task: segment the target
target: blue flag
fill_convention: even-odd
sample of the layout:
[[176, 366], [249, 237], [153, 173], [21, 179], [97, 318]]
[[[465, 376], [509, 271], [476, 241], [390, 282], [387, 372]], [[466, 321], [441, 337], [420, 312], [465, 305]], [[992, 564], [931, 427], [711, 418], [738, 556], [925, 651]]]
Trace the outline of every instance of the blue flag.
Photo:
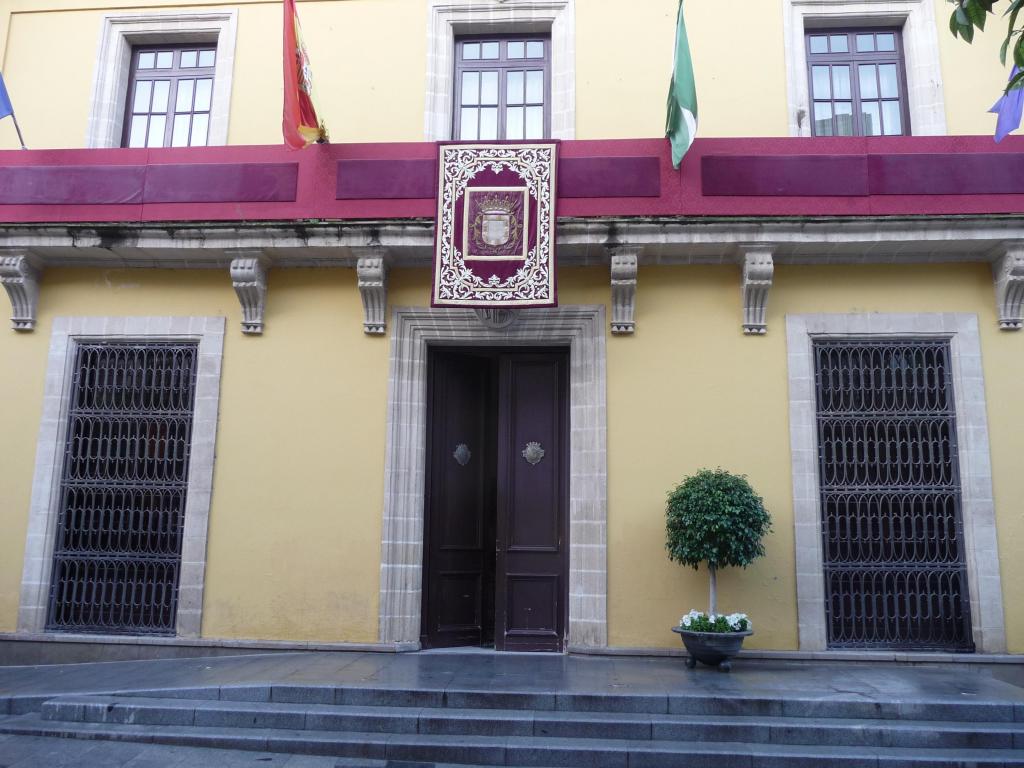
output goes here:
[[0, 73], [0, 119], [15, 114], [5, 85], [3, 79], [2, 73]]
[[[1000, 98], [988, 112], [998, 114], [995, 141], [998, 143], [1010, 133], [1020, 127], [1024, 110], [1024, 87], [1018, 86]], [[1011, 79], [1021, 70], [1015, 65], [1009, 79]]]

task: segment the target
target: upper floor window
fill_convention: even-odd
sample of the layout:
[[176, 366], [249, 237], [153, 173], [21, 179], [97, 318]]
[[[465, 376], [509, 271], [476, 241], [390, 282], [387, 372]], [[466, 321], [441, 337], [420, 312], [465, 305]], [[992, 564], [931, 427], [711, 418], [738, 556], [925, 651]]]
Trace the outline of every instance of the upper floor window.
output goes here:
[[453, 139], [468, 141], [542, 139], [550, 136], [550, 40], [537, 36], [518, 36], [500, 38], [488, 37], [458, 38], [455, 43], [455, 91], [453, 123]]
[[813, 136], [864, 136], [901, 135], [910, 133], [906, 80], [900, 29], [865, 28], [854, 30], [814, 30], [806, 32]]
[[194, 44], [183, 46], [139, 46], [133, 48], [123, 133], [122, 147], [166, 147], [205, 146], [208, 141], [216, 59], [216, 46]]

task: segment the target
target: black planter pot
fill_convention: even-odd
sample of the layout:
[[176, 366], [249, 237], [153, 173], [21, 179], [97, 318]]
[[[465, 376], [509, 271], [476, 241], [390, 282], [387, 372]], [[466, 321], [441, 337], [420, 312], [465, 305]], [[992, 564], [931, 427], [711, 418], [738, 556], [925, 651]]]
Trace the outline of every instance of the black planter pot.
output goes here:
[[673, 627], [672, 631], [680, 635], [683, 643], [689, 653], [686, 662], [688, 668], [693, 669], [698, 661], [706, 665], [716, 667], [723, 672], [728, 672], [731, 668], [731, 658], [738, 654], [742, 646], [744, 638], [753, 634], [751, 630], [739, 632], [716, 633], [708, 632], [693, 632], [680, 627]]

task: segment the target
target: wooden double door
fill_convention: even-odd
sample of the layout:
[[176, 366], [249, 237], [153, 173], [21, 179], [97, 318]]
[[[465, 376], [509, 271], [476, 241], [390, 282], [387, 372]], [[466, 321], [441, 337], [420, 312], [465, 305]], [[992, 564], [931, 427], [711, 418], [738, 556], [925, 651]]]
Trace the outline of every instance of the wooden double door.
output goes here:
[[426, 487], [424, 574], [421, 641], [424, 648], [493, 644], [497, 650], [563, 651], [568, 597], [567, 572], [568, 442], [568, 349], [502, 349], [432, 348], [429, 357], [428, 453]]

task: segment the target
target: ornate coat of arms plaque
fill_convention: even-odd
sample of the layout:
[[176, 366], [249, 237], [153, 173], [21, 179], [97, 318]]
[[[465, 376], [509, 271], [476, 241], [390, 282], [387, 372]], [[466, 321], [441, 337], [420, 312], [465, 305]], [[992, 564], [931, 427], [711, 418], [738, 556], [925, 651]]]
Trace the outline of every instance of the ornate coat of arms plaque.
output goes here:
[[495, 144], [440, 144], [439, 149], [439, 181], [432, 305], [436, 307], [549, 307], [557, 305], [555, 274], [555, 223], [557, 143], [499, 143]]

